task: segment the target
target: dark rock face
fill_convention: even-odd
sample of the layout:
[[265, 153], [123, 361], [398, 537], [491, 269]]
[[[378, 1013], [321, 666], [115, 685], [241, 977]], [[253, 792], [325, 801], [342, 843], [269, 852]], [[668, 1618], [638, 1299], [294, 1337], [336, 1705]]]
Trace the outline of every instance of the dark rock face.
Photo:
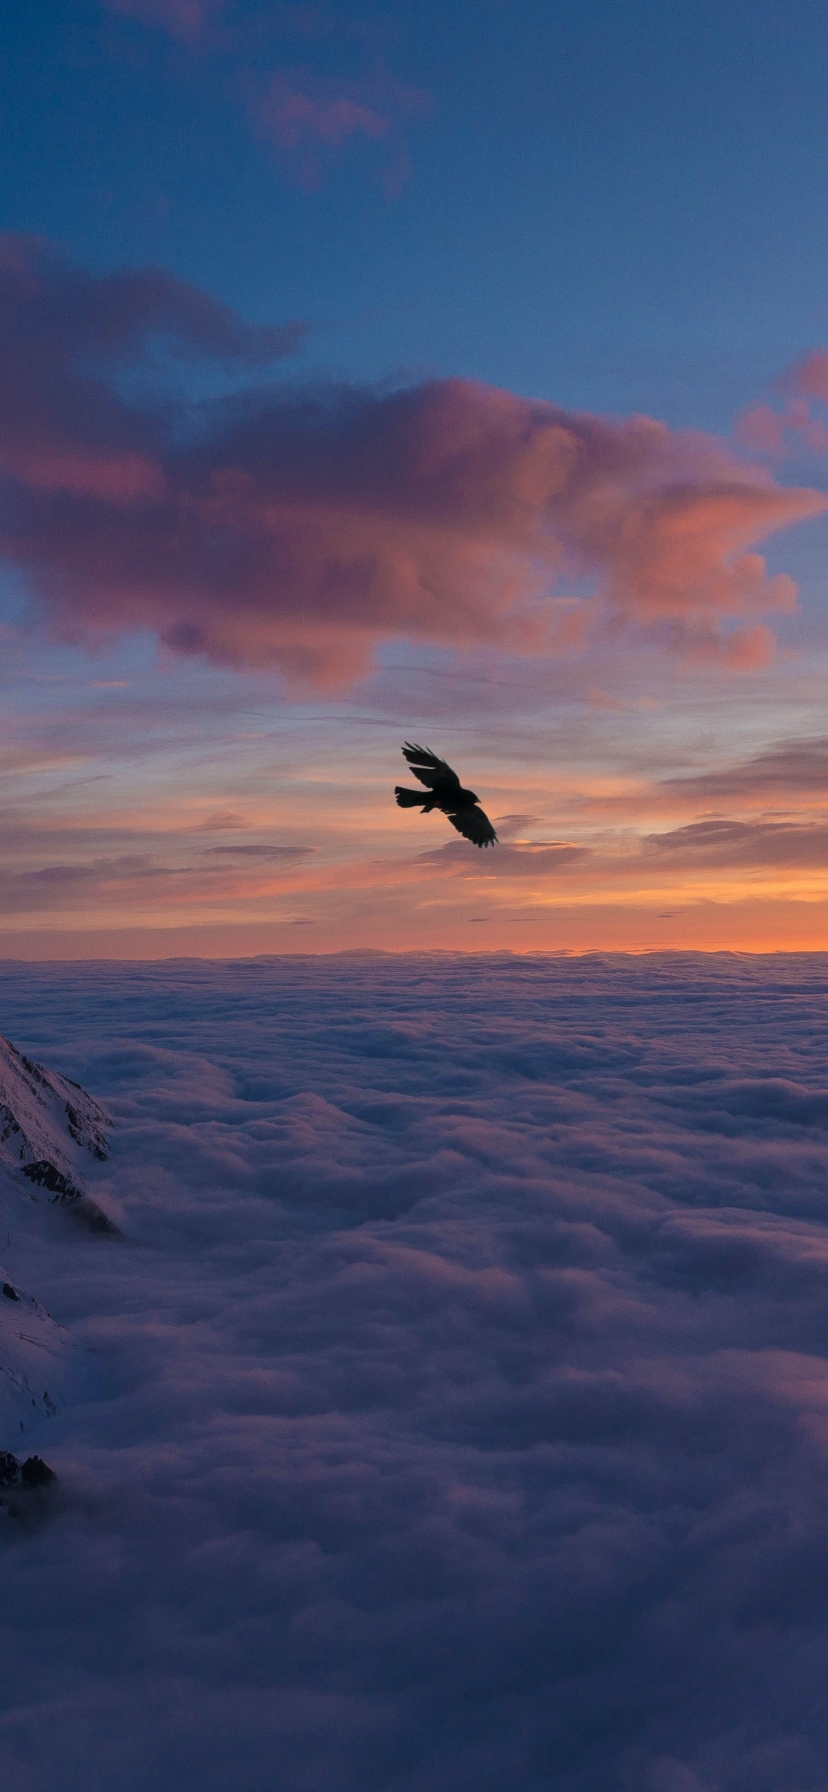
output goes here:
[[92, 1128], [79, 1114], [74, 1106], [68, 1100], [64, 1105], [68, 1130], [74, 1142], [87, 1149], [98, 1161], [106, 1161], [108, 1154], [105, 1136], [101, 1130]]
[[55, 1473], [38, 1455], [33, 1455], [23, 1462], [20, 1472], [22, 1485], [26, 1487], [41, 1487], [53, 1483], [58, 1479]]
[[5, 1488], [19, 1484], [21, 1474], [20, 1465], [16, 1457], [10, 1452], [0, 1450], [0, 1487]]
[[8, 1140], [21, 1133], [21, 1129], [9, 1107], [4, 1103], [0, 1103], [0, 1145], [6, 1144]]
[[30, 1457], [21, 1464], [12, 1452], [0, 1451], [0, 1488], [20, 1487], [29, 1488], [44, 1487], [57, 1481], [57, 1475], [37, 1454]]
[[82, 1198], [83, 1190], [77, 1187], [70, 1177], [61, 1172], [48, 1160], [42, 1159], [22, 1166], [20, 1173], [30, 1181], [38, 1186], [43, 1187], [51, 1194], [53, 1200], [72, 1201]]
[[8, 1299], [14, 1301], [19, 1301], [20, 1297], [10, 1282], [2, 1282], [2, 1294]]
[[87, 1197], [84, 1197], [76, 1203], [72, 1203], [71, 1212], [75, 1221], [93, 1235], [119, 1239], [123, 1237], [121, 1230], [101, 1209], [97, 1204]]

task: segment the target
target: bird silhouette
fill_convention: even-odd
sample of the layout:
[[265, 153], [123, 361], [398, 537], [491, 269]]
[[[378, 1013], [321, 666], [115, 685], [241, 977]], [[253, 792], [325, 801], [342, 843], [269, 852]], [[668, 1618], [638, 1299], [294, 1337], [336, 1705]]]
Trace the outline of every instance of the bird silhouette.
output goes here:
[[402, 751], [413, 773], [427, 789], [423, 792], [399, 786], [395, 787], [397, 805], [406, 808], [418, 806], [425, 815], [436, 808], [446, 815], [454, 828], [467, 839], [481, 849], [497, 842], [497, 835], [489, 819], [479, 805], [479, 799], [475, 793], [462, 787], [458, 776], [447, 763], [429, 750], [406, 742]]

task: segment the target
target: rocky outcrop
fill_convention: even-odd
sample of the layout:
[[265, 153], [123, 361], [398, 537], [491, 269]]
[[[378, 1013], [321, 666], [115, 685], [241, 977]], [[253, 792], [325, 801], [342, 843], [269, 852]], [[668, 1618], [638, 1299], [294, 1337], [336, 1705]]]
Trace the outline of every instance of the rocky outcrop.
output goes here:
[[41, 1504], [44, 1493], [56, 1486], [58, 1478], [55, 1473], [39, 1455], [31, 1455], [21, 1461], [10, 1451], [0, 1449], [0, 1520], [26, 1523], [44, 1517], [46, 1508]]
[[41, 1457], [34, 1454], [21, 1463], [10, 1451], [0, 1451], [0, 1488], [5, 1489], [13, 1487], [33, 1488], [45, 1486], [54, 1483], [57, 1477]]

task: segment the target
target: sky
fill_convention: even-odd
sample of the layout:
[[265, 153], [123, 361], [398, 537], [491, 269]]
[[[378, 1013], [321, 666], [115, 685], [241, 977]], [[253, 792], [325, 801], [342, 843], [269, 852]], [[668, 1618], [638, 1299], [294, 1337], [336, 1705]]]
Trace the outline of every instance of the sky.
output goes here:
[[91, 1090], [113, 1116], [111, 1159], [86, 1165], [90, 1191], [123, 1227], [122, 1239], [72, 1229], [71, 1214], [33, 1205], [0, 1164], [1, 1275], [19, 1299], [0, 1299], [0, 1363], [13, 1327], [39, 1345], [53, 1411], [0, 1441], [47, 1462], [59, 1479], [28, 1506], [0, 1507], [3, 1783], [25, 1792], [236, 1792], [363, 1792], [761, 1792], [821, 1792], [826, 1783], [828, 1375], [826, 1371], [827, 959], [824, 955], [446, 956], [419, 954], [200, 962], [0, 965], [3, 1023], [19, 1048]]
[[[826, 212], [825, 9], [810, 0], [552, 5], [500, 0], [434, 5], [260, 5], [231, 0], [34, 0], [3, 17], [0, 69], [0, 588], [4, 954], [29, 959], [389, 950], [823, 949], [828, 945], [825, 551], [828, 544], [828, 308]], [[392, 800], [405, 738], [436, 749], [479, 794], [502, 843], [486, 854]]]

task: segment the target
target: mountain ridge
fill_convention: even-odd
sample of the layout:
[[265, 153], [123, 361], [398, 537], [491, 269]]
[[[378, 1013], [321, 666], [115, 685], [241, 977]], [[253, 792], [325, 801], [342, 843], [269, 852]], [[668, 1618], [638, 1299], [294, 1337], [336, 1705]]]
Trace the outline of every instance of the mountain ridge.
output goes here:
[[[17, 1176], [25, 1177], [33, 1198], [70, 1204], [88, 1198], [82, 1168], [85, 1156], [104, 1162], [108, 1155], [107, 1131], [112, 1122], [102, 1105], [76, 1082], [31, 1060], [0, 1034], [0, 1161]], [[33, 1194], [36, 1189], [44, 1190], [44, 1197]]]
[[[87, 1160], [105, 1161], [108, 1155], [107, 1131], [112, 1122], [101, 1104], [75, 1081], [36, 1063], [0, 1034], [0, 1211], [14, 1233], [26, 1212], [25, 1202], [68, 1209], [95, 1231], [118, 1231], [88, 1194], [82, 1168]], [[7, 1269], [0, 1264], [0, 1452], [13, 1450], [74, 1399], [90, 1372], [88, 1352]]]

